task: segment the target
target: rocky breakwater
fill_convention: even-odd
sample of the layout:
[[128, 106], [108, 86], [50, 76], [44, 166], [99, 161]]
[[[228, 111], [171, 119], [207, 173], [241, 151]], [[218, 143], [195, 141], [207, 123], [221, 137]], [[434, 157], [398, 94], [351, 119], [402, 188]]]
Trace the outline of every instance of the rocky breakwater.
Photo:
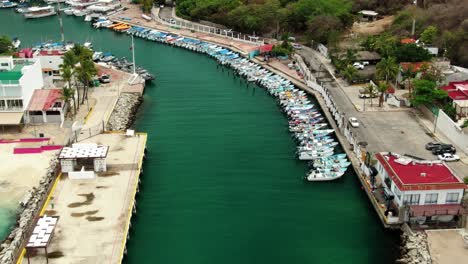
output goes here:
[[407, 231], [405, 230], [402, 234], [402, 245], [401, 252], [402, 256], [396, 263], [419, 264], [431, 264], [432, 262], [427, 241], [427, 234], [423, 231], [419, 231], [415, 232], [411, 231]]
[[0, 243], [0, 263], [5, 264], [12, 264], [15, 260], [26, 240], [29, 239], [29, 235], [35, 223], [35, 219], [38, 215], [52, 185], [54, 181], [59, 162], [56, 156], [51, 162], [46, 174], [41, 179], [38, 187], [30, 189], [28, 192], [20, 203], [20, 207], [18, 210], [16, 223], [10, 234]]
[[134, 93], [122, 93], [120, 96], [108, 121], [106, 129], [110, 131], [119, 131], [124, 130], [130, 127], [134, 121], [137, 110], [142, 101], [141, 95]]

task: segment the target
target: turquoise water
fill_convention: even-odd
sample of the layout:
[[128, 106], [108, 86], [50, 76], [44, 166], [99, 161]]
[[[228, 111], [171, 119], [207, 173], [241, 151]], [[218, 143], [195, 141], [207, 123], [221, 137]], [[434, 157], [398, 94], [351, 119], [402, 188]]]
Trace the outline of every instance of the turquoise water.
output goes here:
[[[157, 82], [148, 86], [136, 122], [137, 130], [149, 132], [148, 153], [144, 168], [136, 215], [133, 222], [125, 263], [172, 263], [176, 264], [219, 263], [394, 263], [398, 250], [398, 235], [384, 230], [354, 175], [349, 172], [340, 180], [328, 183], [306, 184], [302, 179], [307, 169], [307, 164], [294, 159], [295, 145], [287, 129], [287, 119], [279, 110], [275, 100], [259, 87], [247, 87], [245, 82], [232, 76], [232, 71], [218, 69], [215, 61], [203, 55], [142, 40], [136, 38], [137, 62], [157, 75]], [[96, 50], [111, 51], [117, 55], [130, 57], [129, 37], [104, 30], [94, 30], [77, 18], [65, 17], [66, 38], [82, 42], [93, 41]], [[49, 18], [33, 21], [25, 21], [17, 14], [0, 11], [1, 33], [19, 37], [25, 43], [34, 43], [42, 39], [59, 39], [57, 18]], [[11, 27], [2, 26], [8, 21]]]

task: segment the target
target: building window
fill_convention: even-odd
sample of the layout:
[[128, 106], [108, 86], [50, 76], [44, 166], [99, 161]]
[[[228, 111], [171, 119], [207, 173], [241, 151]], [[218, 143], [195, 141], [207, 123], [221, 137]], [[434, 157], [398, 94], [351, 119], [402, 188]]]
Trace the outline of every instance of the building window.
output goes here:
[[0, 100], [0, 108], [1, 110], [5, 109], [5, 105], [6, 107], [5, 102], [4, 100]]
[[3, 67], [8, 67], [9, 65], [9, 63], [1, 63], [0, 65]]
[[394, 188], [394, 192], [399, 201], [401, 201], [401, 192], [395, 184]]
[[425, 197], [425, 204], [437, 204], [438, 196], [438, 194], [436, 193], [432, 193], [430, 194], [426, 194]]
[[447, 193], [446, 199], [446, 203], [458, 203], [458, 201], [459, 193]]
[[12, 100], [7, 100], [7, 107], [9, 108], [13, 108], [22, 109], [23, 107], [23, 103], [21, 99], [14, 99]]
[[404, 197], [403, 204], [408, 205], [418, 205], [419, 203], [420, 198], [420, 194], [407, 194], [409, 195], [404, 195]]

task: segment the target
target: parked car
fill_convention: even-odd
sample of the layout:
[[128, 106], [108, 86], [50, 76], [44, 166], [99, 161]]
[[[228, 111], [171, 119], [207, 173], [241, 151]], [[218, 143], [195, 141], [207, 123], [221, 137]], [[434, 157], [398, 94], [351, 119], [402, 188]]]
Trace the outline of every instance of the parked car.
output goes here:
[[446, 144], [439, 142], [430, 142], [425, 145], [426, 150], [431, 150], [442, 145], [448, 145], [450, 144]]
[[350, 117], [349, 120], [349, 122], [351, 126], [357, 128], [355, 127], [359, 127], [359, 123], [357, 119], [358, 118], [352, 117]]
[[457, 155], [452, 154], [448, 153], [443, 153], [445, 154], [438, 155], [438, 159], [441, 160], [449, 162], [450, 161], [456, 161], [460, 160], [459, 156]]
[[102, 83], [110, 83], [111, 80], [109, 75], [104, 74], [99, 77], [99, 81]]
[[354, 67], [359, 70], [363, 70], [365, 66], [365, 65], [359, 62], [355, 62], [353, 65], [353, 67]]
[[436, 147], [432, 149], [432, 154], [437, 155], [446, 154], [444, 153], [455, 154], [456, 152], [456, 150], [454, 146], [445, 144], [447, 145], [442, 145], [438, 147]]
[[176, 24], [176, 20], [174, 19], [170, 19], [170, 23], [172, 24]]
[[371, 94], [369, 93], [361, 93], [357, 96], [359, 96], [359, 98], [364, 99], [373, 98], [377, 98], [379, 95], [376, 93]]

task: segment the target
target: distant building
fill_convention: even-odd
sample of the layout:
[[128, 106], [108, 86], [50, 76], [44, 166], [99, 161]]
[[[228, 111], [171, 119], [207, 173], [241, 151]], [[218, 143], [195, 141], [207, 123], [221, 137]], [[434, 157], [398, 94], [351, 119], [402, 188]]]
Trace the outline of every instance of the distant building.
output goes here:
[[62, 89], [38, 89], [34, 91], [34, 92], [27, 109], [25, 121], [27, 123], [41, 124], [42, 123], [62, 123], [64, 120], [64, 115], [66, 111], [66, 105], [62, 98]]
[[378, 13], [374, 11], [370, 10], [362, 10], [358, 12], [361, 18], [361, 21], [373, 21], [377, 20], [378, 17]]
[[0, 57], [0, 125], [7, 126], [13, 126], [21, 124], [23, 121], [23, 115], [31, 99], [33, 93], [35, 89], [40, 89], [44, 86], [42, 75], [40, 62], [36, 59], [14, 59], [10, 56], [8, 57]]
[[405, 87], [404, 78], [404, 72], [408, 70], [409, 69], [416, 74], [416, 78], [419, 78], [421, 74], [421, 70], [425, 67], [429, 67], [431, 64], [431, 62], [401, 62], [399, 66], [399, 72], [396, 79], [397, 83], [397, 85]]
[[464, 191], [467, 187], [446, 164], [440, 161], [421, 161], [405, 157], [392, 153], [377, 153], [375, 156], [377, 163], [376, 168], [378, 172], [377, 176], [385, 189], [386, 195], [393, 198], [391, 208], [398, 212], [398, 216], [401, 222], [405, 222], [409, 221], [421, 223], [435, 221], [439, 221], [448, 222], [454, 220], [454, 217], [465, 213], [461, 204]]
[[455, 107], [456, 111], [457, 120], [463, 118], [468, 117], [468, 80], [464, 81], [458, 82], [451, 82], [447, 85], [446, 86], [440, 87], [440, 89], [445, 90], [448, 94], [448, 95], [452, 102], [453, 107]]

